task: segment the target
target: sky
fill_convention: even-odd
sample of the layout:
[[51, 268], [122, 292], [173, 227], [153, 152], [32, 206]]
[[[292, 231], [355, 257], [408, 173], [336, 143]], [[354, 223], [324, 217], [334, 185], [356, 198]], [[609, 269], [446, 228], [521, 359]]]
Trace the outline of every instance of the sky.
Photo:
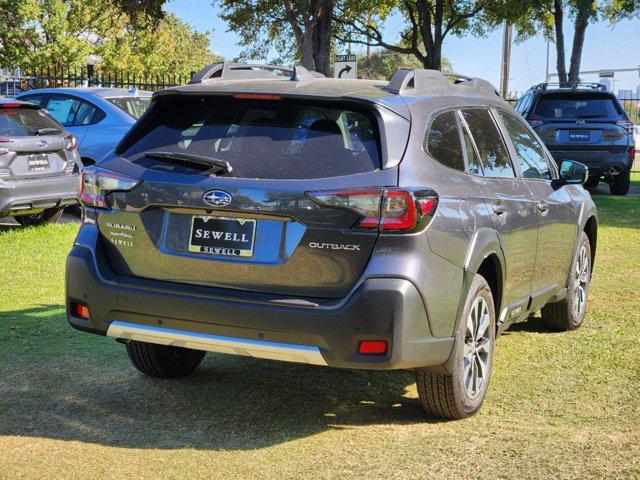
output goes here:
[[[587, 30], [582, 59], [581, 70], [607, 70], [640, 67], [640, 18], [617, 23], [613, 28], [604, 23], [590, 25]], [[502, 29], [498, 29], [483, 38], [467, 37], [460, 38], [448, 37], [443, 45], [443, 55], [450, 60], [456, 73], [483, 78], [499, 87], [500, 79]], [[169, 0], [165, 10], [172, 12], [198, 30], [210, 32], [212, 50], [229, 59], [237, 56], [242, 49], [237, 44], [239, 38], [234, 32], [227, 32], [228, 25], [218, 17], [219, 7], [211, 7], [211, 0]], [[546, 68], [546, 40], [541, 37], [537, 37], [512, 46], [510, 92], [521, 92], [527, 90], [530, 86], [544, 81]], [[636, 91], [640, 86], [640, 76], [637, 71], [630, 73], [618, 73], [615, 78], [614, 90], [629, 89]], [[386, 37], [393, 42], [397, 39], [403, 21], [397, 16], [388, 21], [384, 30]], [[567, 24], [566, 29], [565, 49], [571, 52], [572, 28]], [[551, 43], [549, 67], [551, 73], [555, 73], [555, 48]], [[597, 81], [597, 76], [585, 76], [585, 80]], [[338, 53], [346, 53], [347, 45]], [[353, 53], [359, 50], [354, 46]]]

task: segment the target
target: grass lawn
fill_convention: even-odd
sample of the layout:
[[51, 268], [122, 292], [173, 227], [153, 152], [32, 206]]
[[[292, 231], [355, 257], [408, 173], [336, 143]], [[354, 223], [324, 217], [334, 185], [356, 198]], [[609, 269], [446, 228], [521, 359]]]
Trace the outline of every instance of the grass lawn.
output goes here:
[[513, 328], [499, 340], [488, 398], [478, 416], [459, 422], [429, 422], [419, 407], [412, 374], [404, 372], [355, 372], [210, 354], [194, 376], [180, 381], [157, 381], [139, 375], [129, 363], [123, 346], [110, 339], [74, 332], [66, 323], [63, 311], [64, 260], [78, 227], [72, 224], [20, 230], [8, 228], [0, 232], [0, 392], [0, 479], [79, 478], [229, 478], [237, 476], [259, 478], [342, 477], [443, 478], [639, 478], [640, 472], [640, 198], [598, 197], [601, 226], [588, 315], [582, 328], [572, 333], [545, 333], [534, 319]]

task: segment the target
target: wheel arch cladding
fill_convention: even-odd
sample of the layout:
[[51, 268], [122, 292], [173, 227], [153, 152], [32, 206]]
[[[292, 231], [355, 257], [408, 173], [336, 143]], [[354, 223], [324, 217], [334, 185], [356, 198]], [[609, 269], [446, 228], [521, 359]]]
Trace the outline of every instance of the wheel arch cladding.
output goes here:
[[504, 279], [501, 264], [497, 254], [491, 253], [483, 260], [476, 273], [484, 278], [490, 287], [494, 303], [494, 308], [497, 316], [501, 310], [502, 292]]
[[596, 249], [597, 241], [597, 234], [598, 226], [596, 217], [592, 215], [587, 220], [583, 229], [587, 236], [589, 240], [591, 249], [591, 266], [592, 270], [595, 262]]

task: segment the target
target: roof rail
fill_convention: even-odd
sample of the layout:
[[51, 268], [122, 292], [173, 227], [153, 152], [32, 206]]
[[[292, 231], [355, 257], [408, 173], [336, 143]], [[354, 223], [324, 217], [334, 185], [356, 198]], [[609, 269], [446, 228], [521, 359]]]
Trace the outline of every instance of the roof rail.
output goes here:
[[277, 75], [288, 77], [293, 81], [302, 82], [324, 77], [320, 72], [311, 72], [301, 66], [295, 66], [291, 68], [273, 65], [261, 64], [248, 64], [238, 63], [218, 62], [206, 66], [196, 74], [192, 78], [189, 84], [198, 84], [208, 80], [235, 80], [258, 79], [267, 79], [272, 78]]
[[543, 91], [553, 89], [572, 89], [574, 90], [583, 88], [584, 89], [589, 89], [607, 91], [607, 85], [591, 82], [583, 82], [577, 81], [575, 82], [553, 82], [541, 83], [537, 85], [532, 86], [529, 90], [539, 91]]
[[[400, 95], [424, 95], [436, 93], [447, 93], [456, 94], [466, 90], [470, 93], [474, 93], [487, 96], [499, 95], [496, 89], [488, 82], [484, 80], [459, 74], [442, 72], [437, 70], [417, 69], [400, 69], [393, 76], [384, 90]], [[449, 81], [448, 78], [454, 78], [453, 82]]]

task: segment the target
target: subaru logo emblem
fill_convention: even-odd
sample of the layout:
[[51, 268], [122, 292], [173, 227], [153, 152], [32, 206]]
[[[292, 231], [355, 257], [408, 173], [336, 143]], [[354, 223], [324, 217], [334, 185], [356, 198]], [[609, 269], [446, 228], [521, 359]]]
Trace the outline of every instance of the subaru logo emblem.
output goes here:
[[38, 147], [40, 148], [44, 148], [48, 146], [48, 142], [44, 140], [40, 140], [37, 144]]
[[231, 195], [224, 191], [220, 190], [213, 190], [206, 192], [203, 196], [203, 201], [207, 204], [214, 207], [222, 207], [226, 206], [230, 204], [232, 199]]

